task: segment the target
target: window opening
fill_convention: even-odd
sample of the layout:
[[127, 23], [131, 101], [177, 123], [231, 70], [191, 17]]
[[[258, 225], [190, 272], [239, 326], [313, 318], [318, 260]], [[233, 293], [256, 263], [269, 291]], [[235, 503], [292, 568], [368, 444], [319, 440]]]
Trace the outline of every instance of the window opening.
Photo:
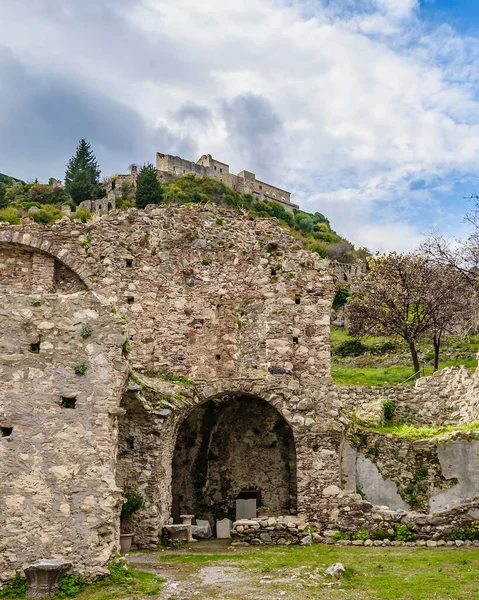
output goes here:
[[77, 398], [73, 397], [68, 398], [63, 396], [60, 404], [61, 408], [68, 409], [75, 409], [76, 407]]
[[8, 437], [12, 434], [13, 430], [13, 427], [1, 427], [0, 429], [2, 438], [3, 437]]

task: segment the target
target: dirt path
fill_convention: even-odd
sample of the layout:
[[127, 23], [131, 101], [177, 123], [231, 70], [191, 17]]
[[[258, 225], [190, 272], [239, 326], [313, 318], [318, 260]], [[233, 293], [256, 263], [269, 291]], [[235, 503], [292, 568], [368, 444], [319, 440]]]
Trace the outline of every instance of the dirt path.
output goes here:
[[[286, 598], [290, 600], [313, 598], [304, 588], [299, 574], [292, 573], [282, 580], [263, 573], [259, 570], [235, 567], [231, 561], [215, 561], [209, 564], [207, 558], [204, 565], [197, 562], [193, 563], [159, 562], [159, 558], [165, 559], [169, 556], [185, 554], [205, 554], [205, 559], [208, 555], [221, 554], [234, 554], [250, 552], [249, 548], [233, 548], [226, 542], [217, 541], [199, 542], [182, 550], [132, 554], [128, 556], [128, 561], [134, 568], [155, 573], [167, 580], [159, 600], [282, 600]], [[280, 587], [284, 589], [272, 589]]]

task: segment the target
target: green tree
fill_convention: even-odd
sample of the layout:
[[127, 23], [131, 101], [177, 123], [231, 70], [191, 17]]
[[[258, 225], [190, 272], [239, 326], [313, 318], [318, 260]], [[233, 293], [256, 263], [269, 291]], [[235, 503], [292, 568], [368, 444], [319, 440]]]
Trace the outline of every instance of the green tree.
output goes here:
[[138, 208], [144, 208], [149, 204], [160, 204], [163, 199], [163, 190], [158, 178], [156, 168], [150, 163], [143, 165], [139, 171], [137, 179], [136, 204]]
[[75, 155], [69, 161], [65, 174], [65, 188], [77, 205], [83, 201], [104, 196], [104, 192], [99, 183], [100, 169], [89, 143], [83, 138], [78, 144]]

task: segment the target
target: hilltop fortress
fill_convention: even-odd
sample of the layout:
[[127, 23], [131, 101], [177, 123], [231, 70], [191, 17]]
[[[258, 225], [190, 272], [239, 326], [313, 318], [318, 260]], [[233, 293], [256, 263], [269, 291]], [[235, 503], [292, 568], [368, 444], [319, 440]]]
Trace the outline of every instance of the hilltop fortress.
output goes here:
[[[251, 194], [256, 201], [275, 201], [284, 206], [287, 210], [291, 211], [299, 206], [291, 202], [291, 192], [282, 189], [264, 182], [257, 179], [254, 173], [244, 170], [236, 175], [230, 172], [229, 165], [213, 158], [211, 154], [204, 155], [196, 162], [183, 159], [177, 156], [156, 152], [156, 169], [160, 182], [166, 182], [174, 180], [190, 173], [200, 176], [210, 177], [222, 182], [241, 194]], [[82, 203], [87, 209], [100, 212], [106, 212], [114, 208], [116, 198], [121, 195], [123, 182], [135, 186], [138, 174], [138, 169], [136, 165], [132, 165], [129, 174], [121, 174], [111, 178], [107, 188], [107, 202], [99, 200]]]

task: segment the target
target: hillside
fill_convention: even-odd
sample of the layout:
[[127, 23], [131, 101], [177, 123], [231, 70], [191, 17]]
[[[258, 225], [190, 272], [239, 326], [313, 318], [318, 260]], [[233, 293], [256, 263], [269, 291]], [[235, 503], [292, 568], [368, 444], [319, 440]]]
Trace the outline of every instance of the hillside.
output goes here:
[[[367, 252], [363, 249], [355, 250], [353, 245], [333, 230], [327, 217], [318, 212], [311, 214], [296, 209], [291, 213], [278, 202], [255, 202], [253, 196], [240, 194], [220, 181], [206, 177], [197, 177], [193, 174], [187, 174], [177, 180], [162, 184], [163, 192], [163, 202], [168, 203], [196, 203], [205, 204], [210, 202], [227, 207], [246, 211], [255, 216], [263, 218], [277, 218], [283, 226], [289, 228], [292, 234], [303, 242], [310, 251], [318, 253], [321, 257], [346, 262], [353, 262], [364, 257]], [[0, 220], [17, 225], [33, 206], [38, 212], [30, 212], [29, 216], [39, 223], [51, 224], [62, 216], [61, 206], [68, 203], [74, 212], [76, 208], [64, 188], [49, 184], [27, 183], [7, 175], [0, 174]], [[120, 197], [117, 198], [117, 208], [126, 209], [135, 206], [135, 198], [134, 189], [127, 184]], [[71, 215], [86, 221], [90, 215], [83, 209], [79, 209]]]

